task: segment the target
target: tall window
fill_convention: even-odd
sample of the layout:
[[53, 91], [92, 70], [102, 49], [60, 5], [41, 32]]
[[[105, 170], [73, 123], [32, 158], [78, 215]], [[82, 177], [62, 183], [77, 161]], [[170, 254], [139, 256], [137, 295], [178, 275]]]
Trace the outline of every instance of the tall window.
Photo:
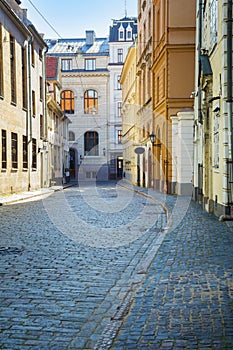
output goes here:
[[39, 83], [40, 93], [40, 101], [44, 100], [43, 99], [43, 79], [40, 75], [39, 79]]
[[23, 46], [21, 50], [22, 60], [22, 100], [23, 108], [27, 109], [27, 75], [26, 58], [26, 50]]
[[32, 112], [34, 118], [36, 115], [36, 100], [35, 91], [32, 91]]
[[75, 133], [73, 131], [69, 131], [69, 141], [75, 141]]
[[10, 65], [11, 83], [11, 102], [15, 104], [16, 104], [16, 66], [15, 47], [15, 39], [14, 37], [10, 35]]
[[18, 136], [17, 134], [12, 132], [11, 135], [11, 153], [12, 163], [12, 167], [13, 169], [17, 169], [18, 167]]
[[87, 114], [97, 114], [98, 112], [98, 96], [96, 91], [94, 90], [86, 90], [84, 94], [84, 113]]
[[96, 59], [85, 59], [85, 70], [96, 70]]
[[117, 102], [117, 117], [121, 117], [122, 115], [122, 102], [120, 101], [121, 102]]
[[218, 107], [214, 112], [214, 166], [215, 168], [219, 168], [219, 122], [220, 112]]
[[91, 132], [86, 132], [84, 135], [84, 152], [85, 156], [98, 156], [99, 154], [99, 145], [98, 134], [97, 132], [89, 131]]
[[43, 139], [44, 137], [44, 119], [43, 115], [40, 115], [40, 139]]
[[3, 83], [3, 46], [2, 42], [3, 44], [2, 30], [2, 26], [0, 23], [0, 96], [3, 96], [4, 95], [3, 88], [4, 88]]
[[121, 90], [120, 76], [121, 75], [117, 75], [116, 80], [117, 78], [116, 82], [116, 86], [117, 90]]
[[35, 53], [34, 44], [32, 41], [31, 46], [31, 63], [34, 67], [35, 65]]
[[7, 137], [6, 130], [2, 130], [2, 168], [5, 169], [7, 168]]
[[122, 142], [122, 130], [120, 129], [117, 131], [118, 133], [117, 137], [118, 143], [119, 144], [123, 143]]
[[74, 112], [74, 93], [70, 90], [64, 90], [61, 94], [61, 108], [65, 113], [69, 114], [73, 114]]
[[211, 0], [210, 3], [210, 41], [210, 48], [212, 49], [216, 42], [217, 42], [218, 22], [218, 0]]
[[23, 134], [23, 168], [26, 169], [28, 168], [28, 147], [27, 147], [28, 145], [27, 136], [24, 136]]
[[123, 49], [121, 48], [117, 50], [118, 56], [117, 55], [118, 59], [118, 63], [123, 63]]
[[36, 150], [37, 146], [36, 139], [33, 138], [32, 141], [32, 168], [35, 169], [37, 168], [37, 148]]
[[62, 59], [61, 62], [61, 69], [64, 71], [68, 71], [72, 70], [72, 59]]

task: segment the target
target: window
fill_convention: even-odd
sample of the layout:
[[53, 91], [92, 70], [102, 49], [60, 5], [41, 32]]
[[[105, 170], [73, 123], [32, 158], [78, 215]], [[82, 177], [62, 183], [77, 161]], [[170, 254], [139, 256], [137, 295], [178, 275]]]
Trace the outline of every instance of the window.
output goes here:
[[3, 96], [4, 94], [3, 90], [4, 86], [3, 85], [3, 46], [2, 41], [3, 43], [2, 30], [2, 26], [0, 23], [0, 96]]
[[10, 35], [10, 65], [11, 83], [11, 102], [15, 104], [16, 104], [16, 70], [15, 63], [16, 65], [15, 48], [15, 39], [14, 37]]
[[85, 70], [96, 70], [96, 59], [85, 59]]
[[94, 90], [86, 90], [84, 94], [84, 113], [87, 114], [97, 114], [98, 112], [98, 96], [96, 91]]
[[22, 100], [23, 108], [27, 109], [27, 75], [26, 58], [26, 50], [23, 46], [21, 50], [22, 58]]
[[23, 134], [23, 168], [26, 169], [28, 168], [28, 145], [27, 136], [24, 136]]
[[210, 48], [212, 49], [214, 45], [215, 45], [217, 41], [218, 27], [218, 0], [211, 0], [210, 3], [210, 41]]
[[2, 169], [6, 169], [7, 167], [7, 137], [6, 130], [2, 130]]
[[62, 71], [67, 71], [72, 70], [72, 59], [62, 59], [61, 62], [61, 67]]
[[122, 115], [122, 102], [117, 102], [117, 117], [121, 117]]
[[39, 80], [40, 87], [39, 85], [40, 93], [40, 101], [44, 100], [43, 99], [43, 79], [40, 75]]
[[85, 156], [98, 156], [99, 154], [99, 145], [98, 134], [97, 132], [89, 131], [91, 132], [86, 132], [84, 136], [84, 152]]
[[35, 53], [34, 44], [32, 41], [31, 46], [31, 62], [32, 66], [35, 66]]
[[35, 169], [37, 168], [37, 146], [36, 139], [32, 138], [32, 168]]
[[69, 114], [73, 114], [74, 112], [74, 93], [70, 90], [64, 90], [61, 94], [61, 108], [65, 113]]
[[118, 144], [121, 144], [122, 142], [122, 130], [118, 130], [117, 133], [118, 131], [117, 139], [118, 137]]
[[34, 118], [36, 115], [36, 102], [35, 91], [32, 91], [32, 112]]
[[12, 167], [13, 169], [17, 169], [18, 167], [18, 136], [17, 134], [12, 132], [11, 135], [11, 153], [12, 163]]
[[132, 32], [131, 28], [127, 30], [127, 40], [131, 40], [132, 38]]
[[124, 39], [124, 29], [121, 27], [119, 30], [119, 40], [123, 41]]
[[40, 139], [43, 139], [44, 137], [44, 119], [43, 115], [40, 115]]
[[39, 59], [42, 60], [43, 56], [43, 51], [40, 47], [39, 49]]
[[123, 49], [121, 48], [117, 50], [118, 56], [118, 63], [123, 63]]
[[214, 112], [214, 166], [215, 168], [219, 168], [219, 121], [220, 113], [219, 108], [216, 108]]
[[116, 88], [117, 90], [121, 90], [120, 76], [121, 75], [117, 75], [116, 80]]
[[75, 133], [73, 131], [69, 131], [69, 141], [75, 141]]

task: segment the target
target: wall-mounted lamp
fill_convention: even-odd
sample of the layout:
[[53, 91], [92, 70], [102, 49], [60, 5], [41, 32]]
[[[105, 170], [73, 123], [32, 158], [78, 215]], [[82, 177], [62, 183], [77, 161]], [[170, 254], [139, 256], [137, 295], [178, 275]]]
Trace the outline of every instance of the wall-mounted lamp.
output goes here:
[[153, 132], [148, 136], [150, 136], [150, 140], [153, 146], [157, 146], [161, 147], [161, 143], [156, 143], [156, 134], [154, 134]]
[[80, 156], [80, 160], [83, 160], [84, 158], [81, 154]]
[[106, 154], [106, 150], [107, 149], [103, 148], [103, 156], [107, 155]]
[[48, 143], [48, 141], [47, 140], [43, 140], [43, 144], [42, 149], [40, 146], [38, 149], [38, 153], [40, 153], [42, 151], [47, 151]]

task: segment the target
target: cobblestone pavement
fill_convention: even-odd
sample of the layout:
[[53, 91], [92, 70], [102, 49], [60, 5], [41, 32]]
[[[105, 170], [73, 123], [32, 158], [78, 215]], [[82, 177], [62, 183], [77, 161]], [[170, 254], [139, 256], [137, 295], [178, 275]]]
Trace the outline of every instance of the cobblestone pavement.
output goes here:
[[[110, 184], [100, 184], [96, 187], [84, 185], [57, 192], [42, 200], [0, 207], [0, 240], [1, 277], [0, 294], [1, 308], [0, 321], [1, 325], [0, 348], [6, 349], [133, 349], [233, 349], [233, 284], [232, 273], [233, 251], [233, 233], [227, 225], [201, 210], [199, 206], [185, 198], [167, 197], [152, 191], [145, 191], [143, 196], [131, 189]], [[169, 228], [166, 222], [165, 217], [169, 217]], [[170, 210], [164, 210], [163, 202]]]

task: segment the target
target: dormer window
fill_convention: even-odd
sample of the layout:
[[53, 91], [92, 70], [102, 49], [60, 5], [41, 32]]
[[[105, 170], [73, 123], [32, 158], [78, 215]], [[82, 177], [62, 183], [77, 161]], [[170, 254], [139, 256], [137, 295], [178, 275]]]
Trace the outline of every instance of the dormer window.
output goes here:
[[122, 23], [118, 30], [118, 33], [119, 41], [124, 41], [124, 29], [122, 25]]
[[132, 29], [130, 25], [129, 24], [126, 31], [127, 35], [126, 41], [127, 40], [129, 41], [132, 40]]

